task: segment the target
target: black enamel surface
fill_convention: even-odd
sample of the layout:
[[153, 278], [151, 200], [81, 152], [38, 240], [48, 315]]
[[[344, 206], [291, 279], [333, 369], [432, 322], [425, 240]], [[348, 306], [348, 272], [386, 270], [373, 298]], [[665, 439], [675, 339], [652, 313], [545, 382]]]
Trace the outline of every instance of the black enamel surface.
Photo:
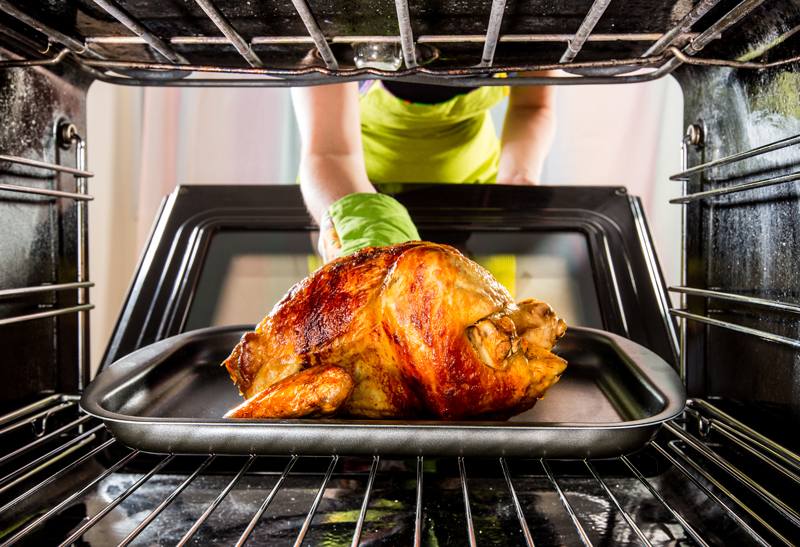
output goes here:
[[[686, 206], [690, 229], [687, 235], [688, 271], [687, 286], [789, 303], [800, 304], [800, 183], [792, 182], [700, 200]], [[676, 75], [683, 87], [685, 102], [684, 124], [699, 123], [705, 128], [702, 146], [690, 148], [689, 167], [745, 151], [800, 134], [800, 77], [797, 64], [778, 69], [759, 71], [718, 68], [681, 68]], [[690, 395], [716, 396], [746, 406], [756, 406], [779, 423], [800, 427], [800, 351], [760, 338], [690, 322], [688, 354], [689, 365], [688, 388]], [[800, 168], [800, 147], [792, 146], [692, 176], [688, 184], [688, 193], [717, 189], [798, 172]], [[800, 337], [800, 315], [722, 300], [688, 297], [689, 312], [798, 340]], [[742, 55], [766, 49], [765, 59], [797, 53], [797, 41], [790, 39], [778, 47], [769, 37], [784, 34], [796, 26], [800, 9], [794, 3], [774, 2], [772, 15], [732, 34], [750, 44], [727, 53]], [[708, 48], [719, 54], [722, 44], [714, 44]]]
[[[75, 201], [0, 190], [0, 291], [48, 284], [69, 283], [76, 281], [77, 231]], [[57, 147], [54, 130], [59, 121], [68, 120], [77, 125], [79, 134], [85, 135], [85, 94], [89, 81], [69, 73], [64, 77], [39, 69], [0, 69], [0, 154], [20, 157], [75, 167], [75, 145], [69, 151]], [[0, 410], [5, 411], [42, 393], [67, 392], [77, 389], [76, 343], [78, 338], [76, 316], [71, 315], [0, 325], [0, 353], [3, 357], [3, 372], [5, 380], [0, 388]], [[0, 162], [0, 183], [42, 189], [76, 192], [75, 176], [6, 162]], [[76, 305], [77, 293], [73, 290], [0, 298], [0, 319], [7, 319]], [[9, 59], [8, 51], [0, 50], [0, 58]]]

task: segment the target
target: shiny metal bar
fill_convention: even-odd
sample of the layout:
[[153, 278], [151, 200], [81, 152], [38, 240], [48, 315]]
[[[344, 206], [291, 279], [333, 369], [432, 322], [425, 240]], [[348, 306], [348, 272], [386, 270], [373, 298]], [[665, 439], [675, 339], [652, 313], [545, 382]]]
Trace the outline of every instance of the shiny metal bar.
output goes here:
[[3, 465], [12, 460], [44, 444], [66, 432], [83, 424], [94, 417], [85, 415], [71, 422], [52, 432], [39, 438], [16, 450], [10, 453], [0, 457], [0, 465]]
[[47, 36], [49, 41], [62, 44], [77, 54], [86, 54], [91, 57], [98, 59], [103, 59], [104, 57], [97, 53], [88, 49], [86, 44], [51, 27], [42, 23], [21, 10], [12, 4], [5, 0], [0, 0], [0, 9], [15, 18]]
[[[82, 457], [30, 489], [0, 508], [0, 515], [4, 512], [18, 503], [27, 499], [54, 482], [60, 478], [65, 476], [90, 459], [116, 442], [114, 439], [110, 439]], [[126, 456], [126, 463], [140, 452], [133, 451], [130, 456]]]
[[195, 0], [212, 21], [228, 39], [230, 43], [234, 46], [241, 56], [245, 58], [250, 65], [254, 67], [263, 67], [263, 64], [259, 57], [253, 52], [249, 43], [240, 35], [216, 6], [209, 0]]
[[[666, 35], [659, 33], [596, 33], [588, 36], [586, 42], [594, 42], [657, 41]], [[498, 42], [521, 42], [525, 43], [552, 42], [568, 42], [574, 38], [575, 34], [514, 34], [499, 36]], [[479, 35], [421, 35], [416, 38], [416, 43], [486, 43], [487, 35]], [[355, 42], [392, 43], [401, 43], [401, 37], [390, 35], [349, 35], [327, 37], [327, 42], [337, 44], [341, 43], [348, 44]], [[311, 36], [255, 36], [250, 41], [250, 45], [291, 44], [315, 44]], [[226, 37], [214, 36], [177, 36], [169, 39], [169, 43], [176, 45], [229, 45], [230, 41]], [[92, 36], [85, 39], [88, 44], [146, 44], [144, 40], [136, 36]], [[683, 33], [678, 37], [690, 39], [700, 34], [699, 33]]]
[[416, 59], [416, 53], [407, 0], [395, 0], [395, 4], [400, 34], [401, 44], [406, 68], [412, 68], [417, 66]]
[[78, 200], [84, 200], [89, 201], [94, 199], [94, 197], [89, 195], [53, 190], [41, 189], [17, 185], [1, 183], [0, 186], [0, 190], [48, 196], [60, 198], [66, 198]]
[[[88, 281], [88, 222], [87, 218], [88, 212], [88, 204], [84, 201], [78, 201], [76, 205], [77, 209], [77, 259], [76, 263], [77, 277], [77, 283], [81, 284]], [[88, 308], [78, 312], [77, 321], [78, 338], [77, 349], [78, 355], [77, 364], [78, 374], [77, 389], [79, 393], [83, 392], [88, 376], [88, 361], [89, 357], [88, 338]], [[76, 147], [76, 167], [81, 171], [86, 171], [86, 145], [84, 139], [73, 130], [71, 135]], [[88, 289], [83, 286], [78, 288], [77, 301], [78, 307], [88, 305]], [[76, 180], [77, 193], [87, 195], [87, 177], [78, 176]]]
[[728, 430], [726, 425], [712, 419], [709, 422], [710, 426], [726, 438], [765, 463], [766, 464], [792, 481], [800, 484], [800, 476], [766, 456], [751, 446], [744, 440], [740, 438], [735, 429]]
[[611, 0], [594, 0], [594, 2], [575, 35], [575, 38], [569, 42], [566, 50], [559, 61], [562, 63], [568, 63], [575, 59], [576, 56], [583, 46], [594, 27], [601, 17]]
[[39, 412], [3, 429], [0, 432], [0, 437], [24, 427], [30, 426], [34, 426], [35, 421], [44, 417], [42, 430], [45, 429], [47, 418], [51, 415], [62, 410], [73, 407], [78, 403], [75, 401], [67, 401], [59, 404], [46, 410]]
[[764, 2], [764, 0], [744, 0], [689, 43], [683, 51], [689, 55], [699, 51], [718, 36], [750, 13], [756, 8]]
[[742, 184], [721, 188], [690, 194], [670, 200], [670, 203], [677, 204], [682, 204], [703, 199], [745, 191], [800, 180], [800, 173], [794, 173], [777, 177], [769, 178]]
[[166, 498], [122, 541], [118, 545], [118, 547], [125, 547], [131, 543], [139, 534], [153, 520], [203, 471], [216, 459], [216, 455], [210, 455], [207, 459], [188, 477]]
[[547, 476], [557, 493], [560, 499], [572, 521], [581, 539], [586, 547], [592, 547], [592, 544], [586, 532], [580, 523], [574, 510], [559, 485], [548, 464], [544, 459], [540, 459], [541, 464]]
[[800, 144], [800, 135], [798, 135], [740, 153], [728, 156], [694, 167], [690, 169], [686, 168], [676, 174], [669, 177], [669, 180], [681, 180], [689, 177], [692, 175], [707, 171], [714, 168], [737, 162], [790, 146]]
[[188, 64], [188, 62], [183, 56], [178, 53], [167, 43], [148, 29], [139, 21], [113, 0], [92, 0], [131, 31], [140, 37], [168, 60], [176, 64]]
[[32, 314], [8, 318], [0, 319], [0, 325], [9, 324], [50, 317], [89, 310], [95, 308], [91, 303], [86, 305], [78, 306], [54, 310]]
[[515, 507], [525, 541], [528, 547], [534, 547], [534, 543], [521, 506], [511, 479], [511, 476], [505, 458], [500, 458], [500, 464]]
[[660, 54], [668, 47], [674, 43], [679, 38], [687, 33], [693, 25], [712, 9], [721, 0], [701, 0], [684, 16], [678, 24], [663, 35], [647, 50], [643, 53], [642, 57], [648, 57]]
[[150, 471], [139, 479], [116, 498], [90, 519], [82, 524], [71, 536], [61, 543], [59, 547], [68, 547], [95, 524], [127, 498], [175, 458], [174, 454], [166, 457]]
[[493, 0], [482, 56], [479, 66], [491, 67], [493, 60], [500, 33], [500, 28], [502, 21], [506, 4], [506, 0]]
[[[632, 58], [570, 63], [566, 65], [557, 63], [513, 66], [500, 68], [482, 67], [447, 69], [434, 69], [423, 67], [394, 71], [388, 71], [370, 67], [342, 70], [312, 66], [296, 69], [285, 69], [230, 67], [211, 65], [185, 65], [180, 67], [182, 71], [271, 76], [277, 78], [293, 78], [284, 81], [298, 86], [304, 82], [296, 77], [316, 74], [337, 76], [336, 82], [345, 81], [346, 77], [363, 76], [405, 77], [414, 76], [458, 76], [467, 79], [471, 76], [480, 76], [502, 72], [520, 72], [561, 69], [565, 68], [614, 67], [625, 65], [639, 65], [645, 67], [658, 60], [667, 58], [668, 54], [656, 59]], [[650, 73], [631, 76], [601, 77], [517, 77], [504, 82], [496, 83], [491, 82], [492, 78], [482, 78], [484, 85], [514, 85], [518, 82], [544, 84], [563, 82], [578, 82], [607, 83], [648, 81], [668, 74], [671, 68], [666, 65]], [[81, 61], [82, 67], [94, 67], [108, 69], [154, 70], [159, 71], [175, 69], [174, 65], [161, 63], [117, 61], [87, 61]], [[152, 85], [186, 86], [195, 84], [196, 80], [162, 80], [154, 79]], [[115, 78], [97, 73], [96, 78], [115, 82]], [[241, 79], [235, 81], [244, 86], [251, 80]], [[129, 78], [136, 86], [141, 79]], [[451, 85], [455, 85], [461, 79], [453, 79]], [[217, 82], [226, 82], [222, 80], [213, 80]], [[276, 80], [277, 84], [285, 80]]]
[[[49, 292], [68, 290], [84, 287], [92, 287], [95, 285], [93, 282], [85, 281], [83, 282], [69, 283], [37, 286], [0, 290], [0, 298], [12, 296], [17, 296], [36, 293]], [[1, 420], [0, 425], [2, 425]]]
[[800, 470], [800, 455], [795, 453], [761, 434], [707, 401], [699, 398], [688, 399], [687, 404], [691, 406], [697, 406], [710, 413], [726, 424], [737, 429], [741, 433], [747, 436], [753, 442], [759, 443], [767, 451]]
[[0, 427], [6, 424], [17, 420], [48, 405], [50, 405], [61, 400], [64, 395], [58, 394], [53, 395], [45, 398], [26, 406], [4, 415], [0, 419]]
[[419, 456], [417, 457], [416, 480], [416, 496], [415, 519], [415, 524], [414, 547], [420, 547], [422, 539], [422, 507], [423, 495], [424, 461], [423, 457]]
[[698, 289], [682, 286], [674, 286], [667, 289], [670, 291], [695, 296], [733, 301], [766, 308], [796, 313], [800, 313], [800, 305], [774, 301], [712, 290]]
[[790, 338], [735, 324], [706, 317], [686, 312], [682, 310], [676, 310], [674, 309], [669, 312], [675, 316], [710, 325], [715, 326], [758, 337], [764, 340], [778, 343], [800, 349], [800, 341]]
[[[111, 467], [107, 469], [83, 487], [50, 510], [3, 543], [0, 547], [9, 547], [22, 539], [32, 531], [40, 526], [52, 516], [58, 513], [73, 502], [98, 483], [115, 472], [126, 464], [138, 454], [138, 451], [134, 451]], [[93, 455], [114, 442], [112, 439], [88, 455], [87, 456]], [[12, 504], [9, 504], [0, 510], [1, 512]], [[21, 497], [11, 503], [16, 503]], [[86, 460], [82, 458], [81, 463]], [[31, 491], [25, 494], [30, 495]], [[68, 469], [74, 469], [74, 466]]]
[[[271, 88], [304, 87], [327, 85], [334, 83], [341, 83], [383, 78], [384, 74], [375, 74], [371, 69], [358, 74], [319, 78], [313, 77], [284, 78], [267, 75], [263, 78], [233, 79], [199, 78], [189, 78], [170, 80], [164, 80], [145, 78], [126, 78], [92, 72], [93, 77], [97, 80], [117, 85], [132, 86], [175, 87], [204, 87]], [[660, 78], [674, 71], [676, 67], [665, 65], [660, 69], [647, 73], [624, 76], [528, 77], [504, 78], [463, 77], [455, 78], [448, 75], [426, 74], [404, 76], [399, 74], [384, 76], [390, 78], [401, 77], [405, 82], [462, 87], [554, 85], [559, 86], [625, 84], [649, 82]], [[527, 66], [522, 71], [549, 70], [540, 66]], [[516, 72], [509, 68], [508, 72]], [[315, 68], [311, 72], [319, 72]]]
[[338, 70], [338, 64], [327, 42], [308, 5], [305, 0], [292, 0], [293, 5], [300, 16], [307, 29], [328, 69], [334, 70]]
[[[796, 461], [790, 460], [761, 442], [755, 439], [743, 432], [715, 418], [711, 418], [708, 422], [715, 429], [720, 432], [726, 432], [727, 434], [735, 436], [738, 441], [733, 442], [749, 443], [747, 450], [757, 455], [757, 457], [766, 461], [772, 466], [777, 466], [776, 469], [787, 469], [771, 459], [766, 453], [774, 458], [783, 462], [792, 467], [797, 471], [800, 471], [800, 467]], [[800, 476], [795, 472], [787, 470], [785, 471], [791, 474], [793, 480], [800, 481]], [[754, 445], [764, 452], [759, 452], [750, 445]]]
[[302, 547], [302, 543], [305, 535], [312, 521], [317, 508], [323, 496], [325, 490], [336, 465], [338, 461], [338, 455], [334, 455], [321, 485], [309, 511], [302, 527], [293, 547]]
[[589, 460], [584, 459], [585, 464], [608, 498], [621, 514], [629, 526], [637, 536], [641, 542], [646, 547], [653, 547], [650, 542], [628, 513], [624, 509], [608, 487], [599, 475], [594, 467]]
[[69, 447], [53, 457], [49, 460], [43, 462], [39, 465], [28, 472], [20, 476], [2, 488], [0, 488], [0, 493], [4, 492], [29, 478], [50, 466], [65, 458], [74, 452], [95, 441], [97, 437], [93, 434], [88, 437], [83, 439], [79, 442]]
[[245, 543], [261, 517], [272, 501], [298, 459], [298, 456], [293, 455], [287, 465], [282, 474], [258, 510], [255, 514], [237, 542], [235, 547], [242, 547]]
[[626, 456], [620, 456], [623, 462], [639, 480], [643, 485], [676, 520], [683, 528], [690, 537], [701, 547], [710, 547], [697, 532], [661, 495], [652, 485], [643, 474], [638, 471], [638, 470]]
[[[685, 385], [687, 382], [687, 333], [688, 327], [686, 319], [680, 320], [679, 337], [679, 376]], [[681, 216], [681, 284], [685, 286], [688, 280], [687, 235], [687, 209], [682, 207]], [[681, 142], [681, 170], [684, 171], [688, 168], [688, 162], [689, 146], [693, 139], [692, 126], [690, 124]], [[688, 179], [684, 179], [681, 188], [681, 195], [684, 196], [688, 193]], [[688, 302], [685, 295], [681, 295], [680, 300], [680, 305], [682, 309], [688, 309]]]
[[[71, 53], [71, 49], [64, 47], [54, 57], [50, 58], [31, 60], [8, 60], [0, 61], [0, 69], [4, 68], [23, 67], [50, 66], [59, 64], [67, 54]], [[2, 32], [5, 33], [10, 32], [3, 27]]]
[[[699, 480], [682, 464], [657, 443], [652, 441], [651, 445], [679, 470], [699, 489], [718, 506], [722, 509], [759, 544], [765, 547], [771, 547], [770, 543], [763, 538], [728, 506], [724, 501]], [[796, 547], [780, 534], [757, 514], [701, 468], [684, 453], [670, 443], [671, 447], [697, 472], [756, 520], [779, 538], [785, 544], [790, 547]]]
[[794, 524], [800, 527], [800, 514], [791, 507], [771, 493], [758, 483], [735, 466], [730, 463], [692, 435], [671, 423], [665, 423], [664, 428], [671, 432], [717, 466], [748, 488], [765, 502]]
[[469, 499], [465, 465], [463, 457], [459, 457], [458, 462], [462, 492], [465, 508], [465, 515], [467, 523], [467, 530], [470, 547], [476, 547], [477, 545], [474, 526]]
[[351, 546], [352, 547], [358, 547], [363, 526], [365, 520], [369, 502], [369, 500], [380, 460], [380, 456], [374, 456], [366, 489], [362, 505], [356, 525]]
[[0, 479], [0, 485], [4, 485], [0, 490], [0, 494], [5, 491], [11, 486], [5, 483], [13, 482], [19, 477], [27, 474], [32, 470], [40, 470], [46, 462], [55, 462], [68, 450], [86, 441], [90, 437], [95, 439], [95, 434], [103, 430], [104, 426], [102, 424], [82, 434], [73, 438], [64, 444], [32, 461], [27, 463], [21, 467], [5, 476]]
[[80, 169], [62, 166], [57, 164], [13, 156], [0, 154], [0, 161], [2, 161], [24, 165], [38, 168], [67, 173], [82, 177], [93, 177], [94, 173]]
[[[240, 470], [201, 516], [192, 526], [176, 546], [177, 547], [183, 547], [197, 530], [214, 511], [225, 498], [242, 477], [249, 469], [259, 456], [251, 455]], [[67, 542], [61, 547], [67, 547]]]

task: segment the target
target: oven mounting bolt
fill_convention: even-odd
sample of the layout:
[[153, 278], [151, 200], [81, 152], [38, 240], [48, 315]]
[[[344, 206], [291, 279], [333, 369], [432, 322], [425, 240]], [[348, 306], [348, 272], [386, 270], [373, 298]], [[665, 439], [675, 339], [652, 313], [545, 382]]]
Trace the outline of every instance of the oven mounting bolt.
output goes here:
[[699, 124], [692, 124], [688, 126], [685, 137], [686, 142], [691, 145], [696, 147], [702, 146], [704, 137], [703, 127]]
[[75, 142], [77, 135], [77, 128], [74, 124], [65, 122], [61, 124], [58, 129], [57, 136], [59, 144], [63, 149], [69, 149], [73, 142]]

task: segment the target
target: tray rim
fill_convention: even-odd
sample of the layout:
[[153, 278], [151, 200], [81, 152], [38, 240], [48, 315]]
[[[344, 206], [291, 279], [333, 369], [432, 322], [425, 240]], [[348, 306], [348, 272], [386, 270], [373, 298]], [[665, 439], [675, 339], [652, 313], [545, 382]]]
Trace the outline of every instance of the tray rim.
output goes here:
[[[665, 406], [660, 412], [649, 417], [626, 421], [605, 423], [558, 422], [442, 421], [365, 420], [329, 419], [246, 419], [165, 417], [153, 418], [122, 414], [105, 409], [99, 402], [110, 390], [136, 374], [139, 368], [153, 367], [172, 353], [196, 339], [216, 334], [253, 331], [254, 325], [233, 325], [203, 328], [170, 337], [135, 351], [119, 360], [100, 372], [87, 387], [80, 400], [80, 406], [85, 412], [106, 422], [134, 425], [180, 425], [195, 426], [205, 424], [216, 426], [224, 425], [232, 429], [257, 427], [267, 425], [278, 428], [326, 428], [334, 426], [338, 429], [366, 428], [371, 429], [400, 429], [445, 430], [456, 429], [479, 430], [611, 430], [644, 428], [657, 426], [678, 416], [685, 409], [686, 391], [676, 372], [659, 356], [650, 350], [628, 339], [606, 331], [585, 327], [569, 327], [569, 331], [580, 332], [606, 339], [621, 350], [648, 381], [651, 388], [658, 392], [665, 401]], [[641, 353], [646, 360], [644, 366], [630, 354]], [[659, 388], [666, 383], [667, 390]], [[649, 366], [654, 366], [657, 370], [649, 370]], [[114, 367], [124, 366], [124, 371]]]

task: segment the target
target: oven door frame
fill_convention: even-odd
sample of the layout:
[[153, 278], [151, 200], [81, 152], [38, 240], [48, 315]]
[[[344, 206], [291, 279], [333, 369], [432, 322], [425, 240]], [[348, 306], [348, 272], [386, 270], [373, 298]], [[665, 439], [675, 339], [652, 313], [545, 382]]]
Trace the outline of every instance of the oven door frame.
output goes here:
[[[440, 185], [428, 185], [393, 196], [406, 206], [422, 236], [445, 232], [481, 231], [578, 232], [586, 237], [594, 280], [605, 330], [628, 338], [652, 350], [677, 368], [677, 327], [670, 315], [664, 280], [640, 200], [619, 187], [523, 187], [484, 185]], [[197, 185], [179, 187], [165, 198], [132, 281], [101, 364], [101, 370], [135, 350], [183, 331], [209, 244], [214, 234], [222, 229], [314, 232], [317, 228], [306, 210], [298, 186]]]

